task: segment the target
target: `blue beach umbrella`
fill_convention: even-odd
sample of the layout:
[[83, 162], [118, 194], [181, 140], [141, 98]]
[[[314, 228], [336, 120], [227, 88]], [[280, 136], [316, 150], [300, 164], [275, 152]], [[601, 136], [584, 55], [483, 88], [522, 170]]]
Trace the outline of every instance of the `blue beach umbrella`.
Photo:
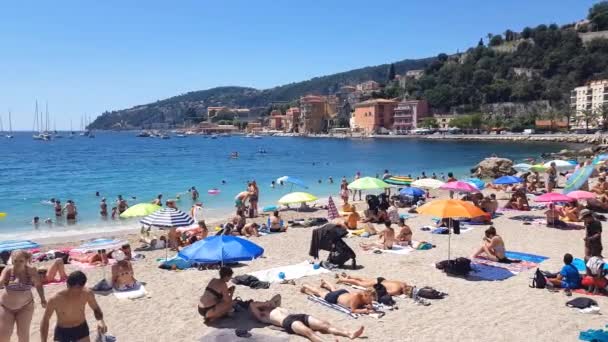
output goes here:
[[24, 250], [30, 249], [39, 248], [40, 244], [37, 243], [29, 240], [7, 240], [3, 241], [0, 241], [0, 252], [17, 250], [18, 249], [26, 249]]
[[400, 190], [399, 193], [404, 196], [408, 196], [412, 197], [419, 196], [423, 196], [425, 195], [425, 191], [419, 188], [413, 187], [407, 187]]
[[564, 194], [580, 189], [583, 185], [590, 177], [593, 174], [594, 168], [591, 164], [580, 168], [567, 178], [566, 184], [564, 188], [563, 193]]
[[163, 228], [168, 228], [185, 227], [190, 226], [194, 224], [194, 220], [187, 214], [179, 210], [172, 208], [165, 208], [152, 213], [139, 221], [143, 224]]
[[201, 263], [232, 263], [240, 261], [247, 261], [252, 260], [260, 256], [264, 253], [264, 249], [256, 244], [246, 239], [234, 236], [229, 236], [222, 235], [216, 236], [208, 237], [189, 246], [181, 250], [177, 255], [187, 261]]
[[498, 178], [493, 181], [493, 184], [502, 185], [514, 184], [523, 182], [523, 179], [519, 177], [511, 176], [503, 176]]
[[608, 154], [601, 154], [597, 156], [593, 159], [593, 165], [596, 165], [603, 161], [608, 160]]
[[478, 178], [469, 178], [462, 180], [472, 185], [478, 189], [478, 190], [482, 190], [485, 186], [485, 182], [482, 180]]
[[288, 183], [290, 184], [299, 186], [303, 188], [308, 189], [308, 186], [301, 179], [294, 177], [288, 176], [284, 176], [276, 179], [276, 183], [280, 184], [283, 183], [283, 184]]

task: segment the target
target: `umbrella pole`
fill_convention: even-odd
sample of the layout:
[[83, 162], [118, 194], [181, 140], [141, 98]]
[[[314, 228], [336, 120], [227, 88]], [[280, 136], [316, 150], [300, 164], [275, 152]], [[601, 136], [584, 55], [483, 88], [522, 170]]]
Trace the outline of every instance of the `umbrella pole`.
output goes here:
[[450, 260], [451, 254], [451, 234], [452, 236], [451, 229], [452, 225], [453, 227], [452, 218], [449, 218], [448, 225], [448, 261]]

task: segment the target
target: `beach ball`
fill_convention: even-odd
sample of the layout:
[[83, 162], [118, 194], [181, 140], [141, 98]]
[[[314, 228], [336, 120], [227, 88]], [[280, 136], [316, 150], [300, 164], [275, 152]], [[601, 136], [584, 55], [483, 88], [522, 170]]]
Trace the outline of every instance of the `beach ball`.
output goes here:
[[316, 270], [320, 268], [320, 263], [316, 263], [314, 264], [313, 265], [313, 269], [314, 269]]
[[286, 276], [284, 272], [280, 272], [278, 275], [279, 278], [283, 280], [283, 278], [284, 280]]

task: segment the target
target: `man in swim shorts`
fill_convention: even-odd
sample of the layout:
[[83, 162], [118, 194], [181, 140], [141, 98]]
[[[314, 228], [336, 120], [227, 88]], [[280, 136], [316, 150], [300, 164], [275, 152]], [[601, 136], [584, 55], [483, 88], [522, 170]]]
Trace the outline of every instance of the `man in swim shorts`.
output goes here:
[[305, 284], [302, 285], [301, 292], [310, 295], [319, 297], [331, 304], [337, 304], [350, 309], [352, 313], [366, 314], [375, 312], [371, 304], [375, 297], [375, 291], [372, 289], [368, 289], [364, 291], [350, 292], [345, 289], [339, 289], [332, 284], [322, 280], [319, 288], [312, 287], [311, 285]]
[[317, 332], [354, 339], [362, 335], [364, 329], [363, 325], [355, 331], [350, 333], [332, 326], [329, 322], [322, 320], [306, 314], [290, 314], [287, 309], [280, 307], [281, 301], [280, 295], [276, 295], [271, 300], [264, 302], [252, 302], [249, 307], [251, 314], [260, 322], [283, 328], [288, 334], [296, 334], [307, 338], [312, 342], [325, 341]]
[[76, 220], [77, 210], [75, 204], [72, 200], [68, 200], [63, 210], [64, 211], [68, 214], [66, 214], [66, 219], [69, 221], [74, 221]]
[[96, 300], [93, 292], [85, 287], [87, 279], [85, 274], [80, 271], [75, 271], [68, 276], [66, 289], [60, 291], [48, 301], [42, 320], [40, 328], [42, 342], [46, 342], [48, 339], [50, 317], [55, 313], [57, 314], [57, 320], [53, 340], [60, 342], [89, 341], [89, 328], [86, 320], [85, 311], [85, 306], [88, 304], [91, 308], [97, 321], [97, 329], [99, 333], [105, 333], [107, 328], [103, 319], [103, 314]]

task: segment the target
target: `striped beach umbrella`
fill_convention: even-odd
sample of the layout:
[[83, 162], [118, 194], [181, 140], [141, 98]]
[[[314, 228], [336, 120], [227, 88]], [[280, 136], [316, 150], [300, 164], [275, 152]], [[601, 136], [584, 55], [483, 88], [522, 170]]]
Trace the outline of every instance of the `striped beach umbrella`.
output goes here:
[[330, 196], [328, 200], [328, 218], [329, 220], [333, 220], [340, 217], [336, 206], [334, 202], [332, 197]]
[[171, 208], [165, 208], [155, 212], [143, 218], [140, 222], [146, 225], [153, 226], [161, 228], [173, 228], [180, 227], [189, 226], [194, 224], [194, 220], [187, 214], [177, 209]]
[[384, 180], [384, 182], [388, 183], [388, 184], [400, 186], [406, 185], [410, 185], [413, 181], [414, 180], [410, 177], [404, 176], [391, 176]]
[[580, 189], [591, 176], [594, 172], [594, 168], [592, 165], [588, 165], [582, 167], [577, 170], [567, 179], [566, 184], [562, 193], [567, 194], [573, 191]]
[[0, 252], [17, 250], [18, 249], [23, 249], [25, 250], [30, 249], [38, 248], [41, 246], [37, 243], [29, 240], [7, 240], [3, 241], [0, 241]]

